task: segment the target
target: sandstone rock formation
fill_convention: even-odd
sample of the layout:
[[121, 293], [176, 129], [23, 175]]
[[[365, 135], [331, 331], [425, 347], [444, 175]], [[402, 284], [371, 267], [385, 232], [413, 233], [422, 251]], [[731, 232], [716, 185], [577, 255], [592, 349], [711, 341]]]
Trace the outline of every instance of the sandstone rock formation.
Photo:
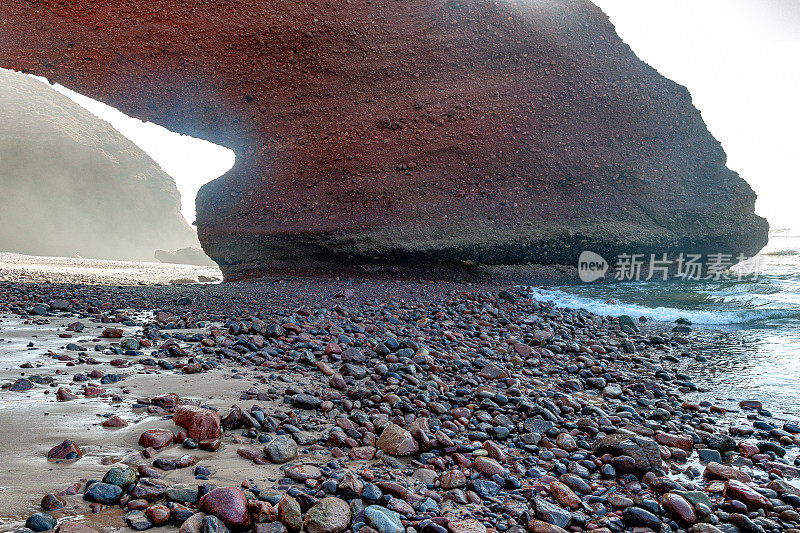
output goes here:
[[73, 256], [77, 253], [84, 257], [152, 261], [157, 248], [182, 248], [197, 242], [196, 235], [180, 214], [180, 198], [174, 182], [150, 157], [107, 123], [42, 82], [20, 73], [0, 69], [0, 250], [38, 255]]
[[474, 262], [492, 264], [549, 263], [574, 264], [582, 250], [589, 249], [609, 257], [619, 253], [756, 253], [767, 241], [767, 222], [753, 214], [755, 195], [745, 181], [728, 169], [721, 145], [709, 134], [688, 92], [638, 59], [616, 34], [606, 16], [587, 0], [530, 0], [522, 3], [487, 0], [345, 0], [255, 3], [242, 0], [188, 0], [181, 2], [14, 0], [0, 5], [0, 65], [40, 74], [140, 118], [232, 148], [238, 157], [232, 171], [203, 187], [197, 198], [199, 237], [204, 248], [230, 280], [274, 270], [309, 271], [424, 269]]

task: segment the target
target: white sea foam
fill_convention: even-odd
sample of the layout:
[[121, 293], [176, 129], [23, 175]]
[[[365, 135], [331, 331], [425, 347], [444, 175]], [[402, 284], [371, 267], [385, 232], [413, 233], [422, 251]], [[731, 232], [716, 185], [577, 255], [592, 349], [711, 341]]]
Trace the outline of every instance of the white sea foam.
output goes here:
[[776, 319], [795, 316], [798, 311], [785, 309], [751, 309], [734, 311], [690, 310], [667, 307], [652, 307], [615, 300], [606, 301], [581, 295], [574, 294], [557, 289], [531, 288], [526, 289], [532, 298], [542, 301], [552, 302], [555, 306], [576, 309], [584, 309], [595, 314], [616, 316], [623, 315], [629, 315], [635, 318], [643, 316], [651, 320], [663, 322], [672, 322], [679, 318], [685, 318], [697, 325], [720, 326], [738, 324], [743, 324], [759, 320]]

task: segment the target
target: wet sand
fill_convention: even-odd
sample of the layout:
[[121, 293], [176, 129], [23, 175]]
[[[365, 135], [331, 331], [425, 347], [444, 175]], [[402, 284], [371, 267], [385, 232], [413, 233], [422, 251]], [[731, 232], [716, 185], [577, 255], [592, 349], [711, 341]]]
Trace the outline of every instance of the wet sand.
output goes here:
[[[235, 404], [248, 409], [253, 402], [240, 400], [241, 393], [256, 384], [263, 384], [264, 372], [213, 369], [200, 375], [186, 375], [153, 370], [141, 371], [129, 366], [116, 372], [125, 377], [124, 381], [102, 386], [111, 394], [119, 393], [125, 400], [116, 403], [107, 398], [82, 399], [57, 403], [54, 388], [38, 388], [22, 393], [0, 392], [0, 417], [3, 437], [0, 442], [0, 531], [13, 531], [24, 524], [24, 518], [37, 510], [43, 495], [61, 489], [78, 480], [101, 478], [111, 464], [120, 461], [134, 465], [148, 462], [137, 453], [141, 448], [137, 442], [140, 434], [147, 429], [164, 428], [177, 432], [181, 429], [168, 420], [149, 415], [142, 409], [133, 410], [131, 406], [137, 398], [151, 398], [167, 392], [174, 393], [186, 400], [195, 400], [224, 412]], [[64, 374], [64, 362], [50, 362], [44, 355], [50, 351], [62, 353], [66, 340], [57, 337], [73, 319], [56, 319], [50, 325], [36, 326], [5, 318], [0, 325], [0, 384], [10, 382], [22, 376]], [[215, 481], [236, 485], [250, 477], [263, 483], [280, 478], [277, 465], [262, 465], [255, 469], [236, 455], [236, 445], [228, 442], [216, 452], [192, 451], [203, 465], [215, 471]], [[53, 461], [46, 458], [48, 450], [66, 439], [75, 440], [86, 455], [76, 461]], [[107, 363], [118, 356], [91, 353], [101, 364], [77, 364], [66, 369], [70, 375], [80, 372], [88, 373], [97, 368], [110, 371]], [[195, 481], [190, 469], [176, 469], [166, 473], [163, 479], [173, 483], [185, 483]], [[101, 423], [110, 412], [120, 416], [130, 424], [123, 428], [103, 428]], [[59, 518], [72, 516], [80, 520], [85, 519], [85, 509], [68, 507], [53, 514]], [[163, 458], [177, 458], [188, 451], [172, 447], [158, 455]], [[92, 341], [96, 336], [89, 334], [72, 337], [69, 342]], [[35, 361], [35, 368], [20, 371], [19, 362]], [[272, 408], [289, 412], [292, 408], [273, 401]], [[104, 326], [96, 325], [86, 328], [98, 335]], [[140, 328], [123, 327], [127, 334], [132, 334]], [[306, 381], [300, 374], [292, 378], [295, 383]], [[191, 334], [195, 330], [173, 330], [170, 332]], [[119, 515], [114, 526], [119, 528], [122, 519]], [[27, 342], [35, 342], [35, 348], [26, 348]]]

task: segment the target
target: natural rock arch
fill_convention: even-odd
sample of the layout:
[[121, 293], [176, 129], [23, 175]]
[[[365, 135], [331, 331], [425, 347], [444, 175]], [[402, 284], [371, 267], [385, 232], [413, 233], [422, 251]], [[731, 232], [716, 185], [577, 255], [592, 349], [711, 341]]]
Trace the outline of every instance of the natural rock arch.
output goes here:
[[723, 148], [708, 132], [686, 89], [661, 76], [634, 56], [599, 9], [586, 0], [538, 0], [524, 3], [481, 0], [372, 0], [300, 1], [188, 0], [181, 2], [11, 0], [0, 5], [0, 65], [40, 74], [139, 118], [234, 149], [238, 163], [228, 174], [204, 186], [197, 197], [199, 235], [204, 248], [231, 279], [277, 270], [312, 271], [422, 269], [471, 261], [494, 264], [535, 262], [573, 264], [585, 247], [604, 254], [690, 251], [755, 254], [766, 242], [767, 222], [753, 214], [755, 195], [743, 179], [726, 168]]

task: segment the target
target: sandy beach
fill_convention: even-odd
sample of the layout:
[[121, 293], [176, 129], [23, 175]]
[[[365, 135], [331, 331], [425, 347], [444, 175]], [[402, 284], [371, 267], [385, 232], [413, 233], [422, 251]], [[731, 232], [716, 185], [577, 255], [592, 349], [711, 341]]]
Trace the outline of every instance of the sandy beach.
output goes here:
[[139, 262], [62, 257], [50, 257], [34, 256], [0, 251], [0, 281], [11, 281], [63, 283], [110, 284], [167, 284], [174, 280], [193, 280], [197, 282], [199, 276], [221, 280], [222, 276], [218, 268], [176, 264]]

